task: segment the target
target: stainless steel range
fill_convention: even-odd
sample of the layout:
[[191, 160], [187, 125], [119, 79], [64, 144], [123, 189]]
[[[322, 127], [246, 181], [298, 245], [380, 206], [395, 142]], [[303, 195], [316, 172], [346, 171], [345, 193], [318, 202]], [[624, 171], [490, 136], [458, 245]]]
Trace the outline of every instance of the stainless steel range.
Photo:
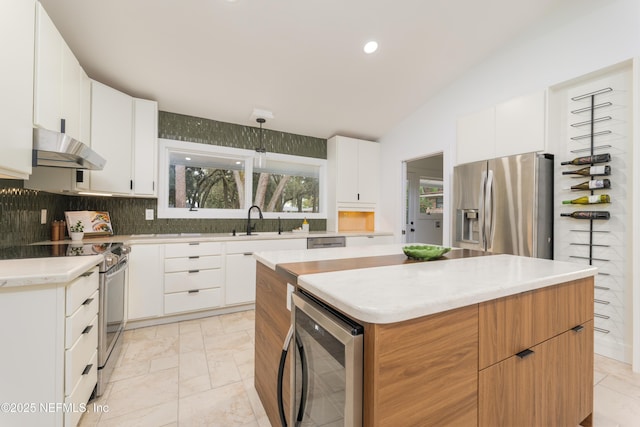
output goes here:
[[98, 337], [98, 381], [95, 395], [99, 397], [103, 394], [122, 347], [122, 341], [120, 337], [125, 326], [125, 307], [126, 277], [130, 247], [121, 243], [85, 243], [79, 244], [74, 244], [29, 245], [10, 247], [0, 249], [0, 259], [44, 258], [55, 257], [84, 256], [102, 254], [104, 258], [103, 262], [99, 265], [99, 290]]
[[112, 245], [104, 255], [104, 261], [99, 267], [100, 278], [99, 287], [100, 306], [98, 316], [98, 380], [96, 392], [97, 398], [103, 394], [122, 348], [122, 342], [120, 338], [125, 326], [125, 305], [126, 277], [128, 265], [128, 255], [130, 247], [119, 243]]

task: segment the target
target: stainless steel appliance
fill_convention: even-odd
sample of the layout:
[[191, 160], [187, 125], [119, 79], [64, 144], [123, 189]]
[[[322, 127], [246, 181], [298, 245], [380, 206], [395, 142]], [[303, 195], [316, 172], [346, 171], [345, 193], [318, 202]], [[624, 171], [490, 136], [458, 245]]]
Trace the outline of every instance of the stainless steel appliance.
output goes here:
[[329, 248], [336, 247], [345, 247], [345, 236], [324, 236], [322, 237], [311, 237], [307, 238], [307, 249]]
[[292, 323], [295, 331], [293, 335], [294, 348], [298, 349], [295, 359], [296, 368], [292, 369], [291, 390], [295, 390], [295, 397], [291, 403], [289, 420], [296, 420], [295, 425], [314, 426], [362, 426], [363, 362], [363, 327], [305, 292], [298, 289], [293, 295]]
[[453, 246], [490, 252], [553, 259], [553, 155], [547, 154], [529, 153], [460, 165], [454, 168], [453, 187]]
[[98, 315], [98, 380], [96, 393], [97, 398], [103, 394], [122, 348], [122, 342], [120, 336], [125, 326], [125, 307], [126, 277], [130, 247], [122, 244], [117, 244], [109, 249], [104, 255], [104, 261], [99, 267], [100, 278], [99, 287], [100, 308]]

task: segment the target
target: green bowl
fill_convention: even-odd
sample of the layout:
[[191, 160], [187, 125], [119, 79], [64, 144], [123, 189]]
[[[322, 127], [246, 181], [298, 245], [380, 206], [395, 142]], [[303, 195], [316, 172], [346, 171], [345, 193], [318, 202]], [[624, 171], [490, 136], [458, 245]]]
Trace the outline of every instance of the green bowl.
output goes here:
[[411, 259], [425, 261], [431, 260], [439, 258], [443, 255], [451, 250], [451, 248], [439, 246], [431, 245], [412, 245], [403, 247], [403, 251], [407, 257]]

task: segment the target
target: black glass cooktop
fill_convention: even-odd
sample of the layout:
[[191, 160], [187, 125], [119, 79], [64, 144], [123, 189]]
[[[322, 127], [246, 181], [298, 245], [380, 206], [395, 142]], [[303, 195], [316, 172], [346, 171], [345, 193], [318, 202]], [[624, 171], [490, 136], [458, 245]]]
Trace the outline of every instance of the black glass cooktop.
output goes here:
[[112, 251], [123, 245], [120, 243], [98, 243], [94, 244], [86, 243], [70, 244], [37, 245], [25, 245], [0, 248], [0, 260], [35, 258], [63, 257], [68, 256], [84, 256], [101, 254]]

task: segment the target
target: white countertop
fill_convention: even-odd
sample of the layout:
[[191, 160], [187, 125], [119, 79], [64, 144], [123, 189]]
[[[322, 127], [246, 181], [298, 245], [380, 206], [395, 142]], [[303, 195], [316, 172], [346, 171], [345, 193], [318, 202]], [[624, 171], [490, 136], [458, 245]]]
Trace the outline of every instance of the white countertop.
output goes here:
[[[287, 231], [280, 234], [276, 232], [256, 232], [249, 236], [239, 231], [235, 237], [230, 233], [184, 233], [162, 234], [145, 234], [119, 235], [100, 237], [91, 237], [85, 238], [84, 242], [106, 243], [113, 242], [123, 242], [129, 244], [154, 244], [215, 241], [226, 242], [254, 240], [295, 239], [305, 239], [311, 237], [326, 237], [343, 236], [348, 237], [371, 236], [393, 236], [392, 232], [377, 231], [373, 232], [336, 232], [322, 231], [300, 232]], [[70, 243], [70, 240], [54, 242], [49, 241], [39, 242], [38, 244]]]
[[74, 279], [94, 266], [103, 261], [103, 255], [57, 257], [8, 260], [0, 261], [0, 290], [15, 287], [49, 284], [64, 284]]
[[363, 322], [384, 324], [398, 322], [552, 285], [595, 275], [598, 268], [579, 264], [509, 255], [487, 256], [418, 263], [305, 275], [298, 276], [298, 285], [355, 319]]
[[402, 248], [407, 244], [382, 244], [377, 245], [336, 248], [316, 249], [304, 251], [296, 250], [266, 251], [254, 253], [254, 258], [263, 264], [274, 270], [278, 264], [343, 259], [403, 254]]

